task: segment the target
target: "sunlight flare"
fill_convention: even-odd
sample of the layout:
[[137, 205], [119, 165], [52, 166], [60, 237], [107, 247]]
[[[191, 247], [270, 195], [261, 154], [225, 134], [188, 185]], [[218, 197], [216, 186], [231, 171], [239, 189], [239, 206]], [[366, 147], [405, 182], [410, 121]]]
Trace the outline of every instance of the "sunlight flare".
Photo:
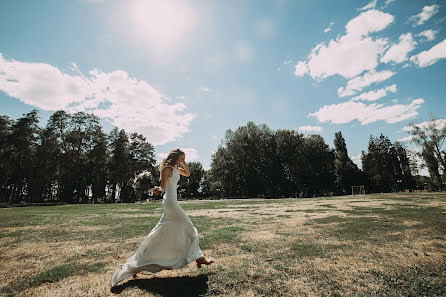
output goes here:
[[136, 34], [142, 39], [148, 42], [153, 46], [165, 50], [177, 46], [188, 37], [196, 25], [197, 17], [197, 13], [189, 4], [182, 0], [168, 0], [164, 1], [148, 0], [134, 0], [129, 8], [129, 16]]

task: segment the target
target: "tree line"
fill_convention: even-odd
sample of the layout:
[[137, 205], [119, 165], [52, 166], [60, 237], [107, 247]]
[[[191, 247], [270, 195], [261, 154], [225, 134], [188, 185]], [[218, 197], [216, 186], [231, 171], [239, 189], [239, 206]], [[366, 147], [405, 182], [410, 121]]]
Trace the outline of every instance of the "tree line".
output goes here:
[[246, 126], [240, 127], [234, 131], [228, 130], [222, 142], [213, 157], [209, 174], [211, 194], [223, 197], [231, 196], [254, 197], [311, 197], [349, 194], [353, 185], [364, 185], [368, 192], [384, 192], [399, 191], [415, 188], [416, 184], [412, 174], [413, 166], [410, 161], [405, 146], [398, 142], [392, 143], [387, 137], [382, 134], [378, 137], [370, 136], [368, 151], [363, 151], [361, 157], [363, 169], [359, 169], [349, 156], [345, 141], [341, 132], [335, 133], [334, 148], [329, 146], [320, 135], [305, 135], [292, 130], [281, 130], [273, 131], [265, 125], [259, 125], [249, 122]]
[[[154, 147], [142, 134], [127, 132], [115, 128], [106, 135], [96, 115], [81, 112], [70, 114], [62, 110], [53, 113], [44, 128], [39, 126], [38, 112], [33, 110], [15, 121], [6, 116], [0, 116], [0, 202], [9, 204], [58, 202], [69, 203], [99, 203], [134, 202], [153, 198], [150, 189], [159, 184], [159, 174], [156, 163]], [[370, 137], [368, 150], [362, 152], [362, 170], [349, 158], [345, 140], [340, 132], [335, 133], [334, 148], [330, 147], [320, 135], [305, 135], [292, 130], [272, 130], [266, 125], [249, 122], [233, 131], [228, 129], [212, 159], [210, 169], [206, 171], [200, 162], [188, 162], [191, 174], [188, 178], [180, 179], [178, 191], [181, 198], [217, 197], [311, 197], [350, 194], [352, 185], [365, 185], [368, 192], [380, 192], [401, 191], [418, 187], [413, 175], [416, 167], [405, 146], [398, 142], [393, 143], [384, 135]], [[424, 159], [430, 173], [429, 186], [430, 190], [441, 190], [444, 181], [445, 155], [441, 142], [445, 137], [445, 131], [435, 130], [437, 134], [430, 133], [429, 127], [423, 128], [413, 125], [412, 133], [415, 142], [423, 148], [419, 155]]]

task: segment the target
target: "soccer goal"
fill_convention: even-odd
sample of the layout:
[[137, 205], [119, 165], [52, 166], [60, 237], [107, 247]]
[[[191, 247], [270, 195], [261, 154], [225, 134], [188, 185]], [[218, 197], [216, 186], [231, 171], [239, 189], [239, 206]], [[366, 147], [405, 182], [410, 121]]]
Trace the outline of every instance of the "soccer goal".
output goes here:
[[354, 186], [350, 187], [352, 188], [352, 195], [363, 195], [365, 194], [365, 190], [364, 185], [359, 185], [361, 186]]

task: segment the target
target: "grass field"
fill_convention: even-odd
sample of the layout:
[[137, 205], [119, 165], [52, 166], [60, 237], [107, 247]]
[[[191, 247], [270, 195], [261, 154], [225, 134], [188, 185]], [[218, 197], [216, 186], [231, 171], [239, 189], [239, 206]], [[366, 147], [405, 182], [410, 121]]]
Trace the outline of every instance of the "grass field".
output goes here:
[[193, 263], [179, 270], [165, 271], [152, 275], [139, 275], [137, 279], [129, 279], [111, 290], [109, 282], [114, 269], [131, 255], [163, 214], [161, 202], [137, 204], [41, 206], [0, 209], [0, 296], [7, 296], [271, 296], [446, 296], [446, 194], [422, 193], [402, 193], [303, 199], [193, 201], [180, 203], [200, 233], [200, 245], [205, 254], [215, 258], [215, 264], [198, 270]]

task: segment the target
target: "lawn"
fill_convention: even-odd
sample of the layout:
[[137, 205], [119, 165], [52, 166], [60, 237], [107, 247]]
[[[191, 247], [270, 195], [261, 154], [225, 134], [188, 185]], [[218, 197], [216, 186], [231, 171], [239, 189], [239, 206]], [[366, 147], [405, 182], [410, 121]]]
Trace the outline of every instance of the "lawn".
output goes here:
[[132, 255], [139, 244], [156, 224], [162, 213], [162, 202], [130, 204], [39, 206], [0, 208], [0, 271], [0, 296], [262, 296], [446, 296], [446, 193], [400, 193], [303, 199], [274, 199], [199, 201], [179, 202], [200, 232], [200, 245], [204, 253], [215, 258], [213, 265], [199, 269], [192, 263], [182, 269], [154, 274], [139, 274], [136, 279], [129, 279], [111, 289], [109, 281], [114, 269]]

